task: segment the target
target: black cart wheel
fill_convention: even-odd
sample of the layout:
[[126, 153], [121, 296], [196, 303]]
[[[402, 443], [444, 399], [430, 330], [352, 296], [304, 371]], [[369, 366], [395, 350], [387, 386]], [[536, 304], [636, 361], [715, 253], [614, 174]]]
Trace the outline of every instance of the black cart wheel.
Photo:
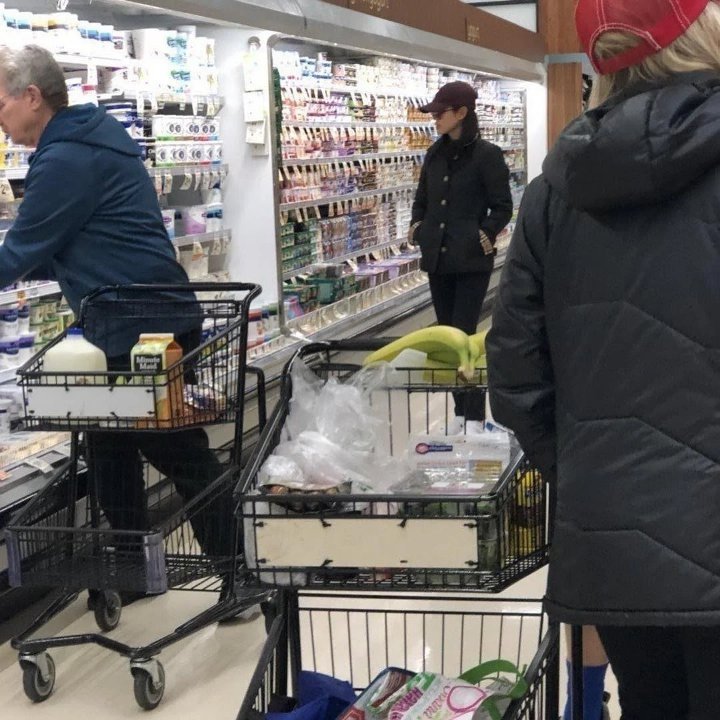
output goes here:
[[159, 705], [163, 698], [165, 687], [165, 679], [164, 668], [160, 662], [156, 660], [159, 678], [157, 683], [154, 682], [150, 672], [140, 667], [136, 667], [132, 668], [132, 673], [134, 677], [134, 690], [135, 698], [139, 706], [145, 710], [153, 710]]
[[122, 612], [122, 604], [120, 596], [116, 591], [105, 591], [100, 593], [94, 598], [93, 607], [92, 607], [97, 625], [104, 632], [108, 632], [114, 630], [119, 624]]
[[25, 693], [30, 700], [35, 703], [39, 703], [48, 699], [52, 693], [55, 685], [56, 671], [54, 662], [49, 654], [45, 653], [45, 660], [47, 664], [47, 677], [43, 679], [40, 667], [34, 662], [20, 660], [23, 673], [23, 686]]

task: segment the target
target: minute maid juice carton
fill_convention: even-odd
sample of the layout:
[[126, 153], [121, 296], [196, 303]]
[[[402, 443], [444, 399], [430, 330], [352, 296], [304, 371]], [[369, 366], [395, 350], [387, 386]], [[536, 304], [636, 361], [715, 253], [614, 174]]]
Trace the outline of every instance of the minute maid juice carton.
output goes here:
[[131, 371], [149, 374], [153, 377], [135, 377], [134, 382], [140, 384], [150, 384], [154, 386], [156, 406], [156, 418], [158, 425], [167, 424], [173, 419], [183, 414], [183, 368], [178, 367], [169, 374], [165, 372], [183, 358], [183, 349], [175, 340], [173, 334], [141, 334], [138, 342], [131, 351]]

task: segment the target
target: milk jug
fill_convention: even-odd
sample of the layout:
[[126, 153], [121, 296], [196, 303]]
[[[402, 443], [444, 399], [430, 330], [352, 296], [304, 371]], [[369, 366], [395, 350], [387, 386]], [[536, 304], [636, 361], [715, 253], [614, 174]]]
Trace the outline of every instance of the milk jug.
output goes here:
[[49, 349], [44, 355], [42, 371], [48, 373], [67, 373], [71, 376], [67, 379], [70, 384], [103, 384], [107, 381], [103, 376], [95, 377], [81, 377], [82, 371], [96, 372], [107, 372], [107, 360], [103, 351], [85, 339], [81, 327], [72, 327], [67, 332], [66, 338]]

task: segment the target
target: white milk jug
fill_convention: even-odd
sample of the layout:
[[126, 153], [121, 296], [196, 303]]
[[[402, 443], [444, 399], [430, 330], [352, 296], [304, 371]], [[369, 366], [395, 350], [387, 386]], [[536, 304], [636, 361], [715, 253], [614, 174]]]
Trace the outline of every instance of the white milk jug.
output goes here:
[[65, 338], [47, 351], [43, 358], [43, 364], [42, 371], [48, 373], [68, 373], [72, 375], [68, 379], [70, 384], [103, 384], [107, 381], [102, 376], [96, 378], [79, 376], [83, 372], [107, 372], [107, 362], [105, 354], [102, 350], [85, 339], [81, 328], [73, 327], [68, 330]]

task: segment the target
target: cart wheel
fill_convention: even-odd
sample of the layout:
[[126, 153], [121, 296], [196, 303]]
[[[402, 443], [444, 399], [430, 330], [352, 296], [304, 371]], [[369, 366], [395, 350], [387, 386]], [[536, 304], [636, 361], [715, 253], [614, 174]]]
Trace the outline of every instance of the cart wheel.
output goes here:
[[121, 599], [118, 593], [114, 591], [105, 591], [99, 593], [94, 600], [92, 607], [97, 625], [104, 632], [109, 632], [116, 628], [119, 624], [122, 612], [122, 604]]
[[156, 663], [158, 678], [157, 682], [154, 681], [151, 672], [141, 667], [136, 666], [131, 669], [134, 679], [134, 690], [135, 698], [139, 706], [145, 710], [153, 710], [159, 705], [163, 697], [165, 688], [165, 677], [163, 665], [158, 661], [152, 661]]
[[20, 660], [23, 673], [23, 686], [25, 693], [30, 700], [35, 703], [43, 702], [49, 698], [54, 688], [56, 676], [56, 671], [54, 662], [51, 656], [47, 653], [43, 653], [43, 661], [46, 666], [46, 677], [44, 678], [40, 666], [37, 661], [41, 656], [37, 656], [32, 660]]

